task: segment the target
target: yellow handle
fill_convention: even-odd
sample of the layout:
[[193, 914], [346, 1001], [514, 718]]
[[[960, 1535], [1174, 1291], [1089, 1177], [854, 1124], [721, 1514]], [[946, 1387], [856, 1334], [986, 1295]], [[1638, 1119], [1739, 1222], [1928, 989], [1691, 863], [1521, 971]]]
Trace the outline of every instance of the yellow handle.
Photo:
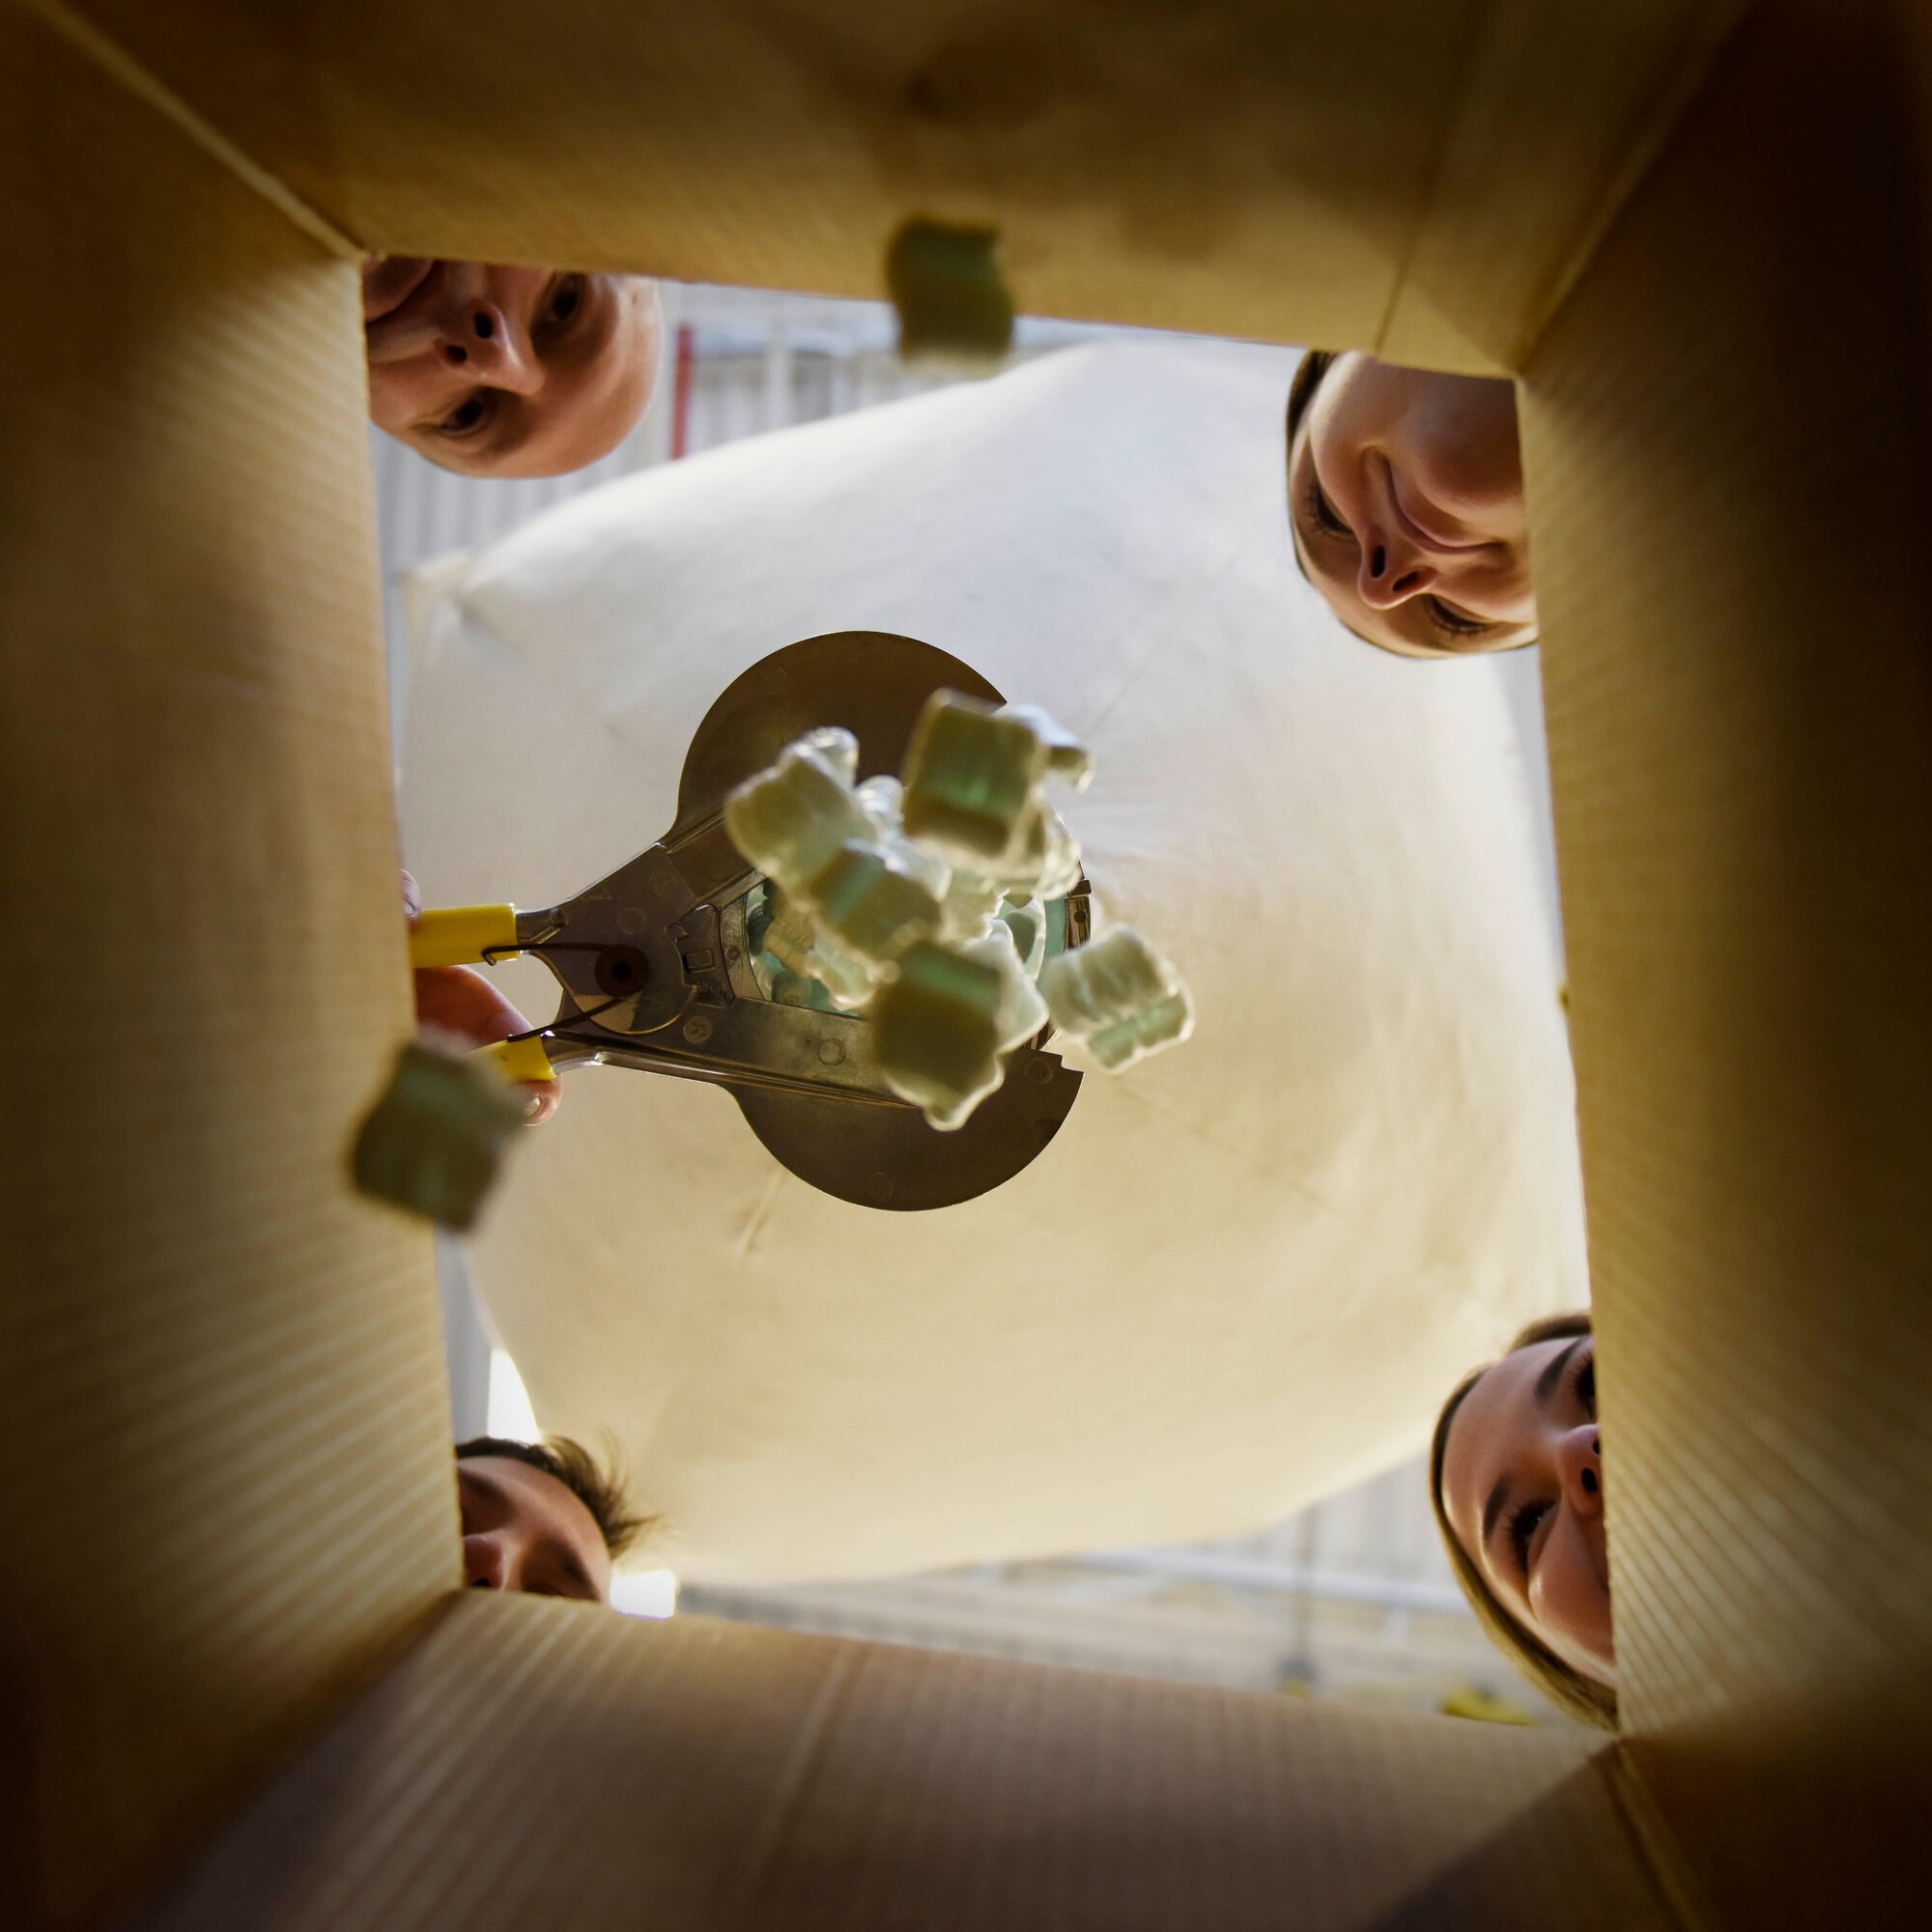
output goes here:
[[550, 1061], [542, 1037], [531, 1037], [498, 1043], [476, 1050], [481, 1054], [493, 1059], [506, 1075], [514, 1082], [541, 1082], [554, 1080], [557, 1075]]
[[518, 944], [515, 909], [508, 905], [484, 905], [425, 911], [411, 931], [411, 962], [416, 968], [438, 967], [484, 961], [489, 951], [514, 950]]

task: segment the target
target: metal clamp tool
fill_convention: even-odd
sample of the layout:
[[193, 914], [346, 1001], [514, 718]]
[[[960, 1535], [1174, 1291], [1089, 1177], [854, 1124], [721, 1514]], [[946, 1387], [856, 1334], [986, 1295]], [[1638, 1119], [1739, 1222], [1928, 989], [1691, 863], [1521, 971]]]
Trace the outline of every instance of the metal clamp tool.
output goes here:
[[[485, 963], [522, 952], [541, 959], [560, 984], [563, 1003], [552, 1023], [487, 1051], [517, 1080], [543, 1079], [588, 1061], [726, 1087], [766, 1149], [798, 1177], [848, 1202], [901, 1210], [952, 1205], [990, 1190], [1022, 1169], [1057, 1132], [1080, 1088], [1080, 1076], [1036, 1040], [1010, 1055], [1003, 1086], [956, 1131], [938, 1132], [885, 1084], [864, 1016], [771, 1001], [755, 976], [747, 915], [761, 877], [739, 855], [722, 822], [724, 797], [809, 728], [838, 724], [859, 739], [862, 776], [896, 770], [920, 709], [942, 687], [1000, 702], [1000, 695], [965, 665], [926, 643], [891, 634], [845, 631], [794, 643], [754, 665], [724, 691], [696, 729], [682, 773], [676, 822], [655, 845], [574, 897], [535, 911], [497, 904], [424, 912], [412, 936], [415, 966]], [[1069, 943], [1085, 937], [1085, 885], [1066, 902]]]

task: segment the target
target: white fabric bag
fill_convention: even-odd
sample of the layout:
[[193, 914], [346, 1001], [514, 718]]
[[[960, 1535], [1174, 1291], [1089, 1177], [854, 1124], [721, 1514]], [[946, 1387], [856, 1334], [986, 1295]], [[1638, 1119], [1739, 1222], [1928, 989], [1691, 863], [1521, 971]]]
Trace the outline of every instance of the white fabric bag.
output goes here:
[[[403, 806], [407, 855], [430, 904], [562, 898], [653, 841], [669, 824], [685, 747], [714, 696], [748, 665], [795, 639], [851, 627], [907, 633], [964, 658], [1013, 700], [1044, 705], [1093, 746], [1098, 776], [1069, 807], [1103, 922], [1132, 920], [1181, 967], [1198, 1004], [1194, 1040], [1117, 1080], [1093, 1073], [1057, 1139], [1016, 1179], [972, 1203], [927, 1215], [873, 1211], [826, 1197], [778, 1167], [723, 1093], [614, 1068], [571, 1073], [556, 1121], [526, 1136], [474, 1250], [479, 1286], [547, 1428], [620, 1443], [638, 1498], [674, 1532], [657, 1560], [718, 1581], [833, 1577], [1248, 1531], [1416, 1450], [1451, 1382], [1527, 1318], [1586, 1299], [1571, 1066], [1516, 739], [1492, 664], [1402, 662], [1349, 638], [1294, 568], [1284, 502], [1283, 415], [1292, 354], [1180, 342], [1069, 351], [998, 379], [740, 443], [608, 487], [416, 582]], [[536, 1018], [555, 1010], [546, 975], [525, 961], [508, 986]]]

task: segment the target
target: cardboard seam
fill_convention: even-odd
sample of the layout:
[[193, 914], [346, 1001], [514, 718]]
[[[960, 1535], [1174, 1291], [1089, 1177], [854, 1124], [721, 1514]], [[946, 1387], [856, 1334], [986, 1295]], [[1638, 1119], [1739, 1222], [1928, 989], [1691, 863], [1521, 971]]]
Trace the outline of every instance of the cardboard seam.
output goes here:
[[401, 1665], [429, 1642], [463, 1597], [461, 1588], [446, 1588], [361, 1654], [311, 1687], [309, 1694], [238, 1752], [197, 1802], [170, 1819], [165, 1835], [156, 1837], [137, 1860], [128, 1861], [122, 1876], [74, 1917], [78, 1923], [107, 1923], [119, 1913], [145, 1918], [160, 1917], [192, 1893], [200, 1866], [222, 1848], [223, 1834], [243, 1825], [254, 1806], [285, 1776], [295, 1773], [312, 1751]]
[[[1462, 113], [1453, 111], [1444, 116], [1428, 171], [1426, 190], [1421, 198], [1375, 335], [1374, 355], [1382, 355], [1392, 326], [1412, 282], [1414, 262], [1439, 204], [1447, 165], [1462, 121]], [[1466, 105], [1470, 80], [1482, 68], [1487, 37], [1479, 35], [1470, 37], [1475, 42], [1456, 80], [1455, 99]], [[1495, 14], [1492, 8], [1484, 16], [1492, 32]]]
[[1610, 1749], [1597, 1756], [1613, 1808], [1632, 1842], [1637, 1860], [1651, 1877], [1668, 1912], [1687, 1932], [1719, 1932], [1719, 1921], [1695, 1879], [1677, 1840], [1632, 1753], [1632, 1739], [1620, 1736]]
[[1506, 366], [1520, 375], [1565, 304], [1607, 234], [1675, 137], [1697, 99], [1709, 90], [1718, 70], [1760, 4], [1760, 0], [1734, 0], [1722, 25], [1707, 24], [1692, 37], [1689, 52], [1670, 81], [1655, 96], [1648, 111], [1635, 118], [1634, 131], [1624, 144], [1608, 188], [1579, 229], [1523, 332], [1511, 347]]
[[750, 1844], [729, 1912], [720, 1914], [712, 1922], [733, 1923], [743, 1921], [799, 1810], [839, 1708], [844, 1702], [867, 1654], [861, 1645], [839, 1641], [830, 1669], [812, 1698], [789, 1756], [777, 1778], [775, 1793]]
[[25, 9], [131, 95], [151, 107], [246, 186], [338, 259], [359, 263], [371, 253], [300, 198], [98, 27], [71, 12], [65, 0], [22, 0]]

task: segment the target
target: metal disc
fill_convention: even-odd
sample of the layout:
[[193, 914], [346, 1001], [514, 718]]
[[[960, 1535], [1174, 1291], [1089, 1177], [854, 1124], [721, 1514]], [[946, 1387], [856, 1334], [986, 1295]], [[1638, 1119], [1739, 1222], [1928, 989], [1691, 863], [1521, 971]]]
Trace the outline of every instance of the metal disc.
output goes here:
[[1009, 1058], [1004, 1083], [956, 1131], [939, 1132], [915, 1110], [868, 1106], [753, 1090], [735, 1092], [739, 1106], [761, 1142], [792, 1174], [828, 1193], [862, 1206], [895, 1210], [922, 1210], [956, 1205], [998, 1187], [1031, 1162], [1058, 1131], [1076, 1098], [1083, 1077], [1051, 1054], [1023, 1047]]
[[821, 635], [781, 648], [747, 669], [716, 700], [695, 732], [681, 774], [677, 820], [668, 840], [720, 812], [728, 791], [774, 761], [788, 745], [809, 730], [836, 724], [852, 731], [860, 746], [859, 778], [897, 773], [919, 713], [934, 690], [948, 689], [996, 704], [1005, 701], [1001, 693], [963, 662], [933, 646], [896, 634], [852, 631]]
[[[1079, 1092], [1082, 1077], [1052, 1054], [1028, 1045], [1009, 1056], [1004, 1084], [955, 1131], [929, 1128], [918, 1111], [734, 1087], [733, 1095], [753, 1132], [782, 1165], [814, 1187], [859, 1205], [901, 1211], [952, 1206], [997, 1187], [1026, 1166], [1055, 1135]], [[943, 688], [997, 704], [1004, 696], [968, 665], [932, 645], [895, 634], [854, 631], [822, 635], [786, 646], [749, 668], [719, 696], [696, 731], [683, 767], [673, 839], [718, 815], [730, 789], [774, 761], [788, 744], [809, 730], [835, 724], [852, 731], [860, 746], [859, 777], [897, 773], [919, 713], [932, 693]]]

